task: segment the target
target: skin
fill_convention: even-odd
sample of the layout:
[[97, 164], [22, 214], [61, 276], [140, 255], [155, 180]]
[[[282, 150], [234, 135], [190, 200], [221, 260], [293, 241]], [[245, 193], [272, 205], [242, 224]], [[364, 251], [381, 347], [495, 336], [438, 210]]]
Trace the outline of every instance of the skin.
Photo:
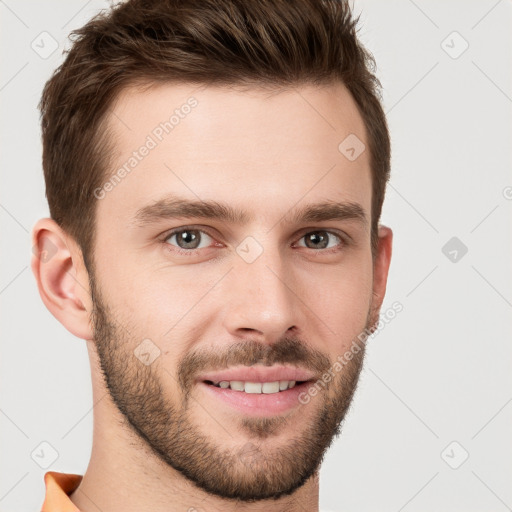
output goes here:
[[[87, 273], [78, 244], [51, 219], [41, 219], [33, 229], [33, 243], [41, 251], [56, 247], [56, 253], [46, 261], [34, 256], [32, 266], [43, 301], [54, 316], [74, 335], [86, 341], [91, 365], [94, 407], [93, 447], [89, 467], [71, 499], [82, 512], [103, 511], [318, 511], [318, 472], [323, 455], [337, 434], [352, 399], [363, 360], [363, 350], [335, 373], [332, 382], [307, 402], [280, 414], [258, 417], [245, 415], [221, 402], [214, 403], [194, 381], [198, 373], [227, 366], [284, 363], [306, 368], [321, 376], [367, 327], [376, 322], [385, 293], [392, 246], [392, 230], [380, 225], [378, 253], [373, 261], [370, 248], [371, 180], [368, 150], [350, 162], [337, 147], [352, 132], [368, 146], [364, 123], [348, 90], [340, 83], [323, 86], [301, 86], [273, 91], [163, 83], [148, 90], [124, 89], [113, 106], [109, 124], [115, 138], [114, 173], [155, 128], [192, 95], [199, 103], [119, 184], [97, 201], [94, 273]], [[190, 200], [214, 200], [245, 211], [252, 219], [244, 224], [201, 218], [169, 218], [139, 227], [134, 216], [143, 207], [171, 193]], [[367, 225], [352, 219], [291, 223], [291, 215], [303, 205], [327, 201], [359, 203], [367, 216]], [[191, 250], [168, 231], [185, 225], [201, 238], [199, 248], [184, 256], [176, 250]], [[253, 237], [264, 251], [250, 264], [235, 251], [246, 237]], [[160, 353], [150, 365], [142, 364], [133, 352], [147, 338]], [[311, 243], [311, 232], [320, 232], [329, 243], [319, 248]]]

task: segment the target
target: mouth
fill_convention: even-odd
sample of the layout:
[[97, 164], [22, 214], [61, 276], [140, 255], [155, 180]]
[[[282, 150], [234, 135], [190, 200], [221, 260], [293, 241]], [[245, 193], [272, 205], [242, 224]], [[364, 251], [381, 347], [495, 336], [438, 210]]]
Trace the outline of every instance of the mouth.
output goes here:
[[[315, 374], [305, 369], [299, 367], [279, 365], [269, 366], [264, 366], [259, 364], [251, 366], [240, 366], [227, 368], [216, 372], [208, 372], [197, 376], [197, 381], [205, 382], [212, 385], [250, 393], [256, 393], [260, 392], [267, 393], [282, 391], [289, 388], [293, 388], [295, 384], [315, 379]], [[256, 384], [262, 384], [262, 389], [258, 391]], [[286, 388], [284, 386], [286, 382]]]
[[257, 382], [234, 380], [229, 381], [225, 380], [221, 381], [217, 381], [205, 380], [204, 383], [222, 389], [229, 389], [234, 391], [243, 392], [247, 394], [270, 394], [281, 393], [289, 389], [293, 389], [295, 387], [311, 381], [304, 381], [286, 380], [267, 382]]
[[246, 416], [257, 417], [271, 417], [292, 411], [306, 402], [300, 400], [301, 394], [305, 394], [314, 381], [310, 380], [304, 381], [284, 381], [262, 382], [240, 381], [213, 381], [208, 379], [197, 383], [206, 395], [209, 403], [213, 402], [216, 411], [226, 407], [231, 411], [235, 411]]

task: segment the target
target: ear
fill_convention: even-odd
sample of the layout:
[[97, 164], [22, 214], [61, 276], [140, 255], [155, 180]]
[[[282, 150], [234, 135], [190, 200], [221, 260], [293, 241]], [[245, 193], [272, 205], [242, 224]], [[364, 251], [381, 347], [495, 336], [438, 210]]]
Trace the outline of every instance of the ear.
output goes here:
[[374, 262], [373, 281], [373, 298], [372, 309], [375, 321], [378, 321], [378, 317], [386, 291], [387, 279], [392, 253], [392, 244], [393, 234], [392, 230], [388, 227], [380, 225], [378, 232], [378, 247]]
[[53, 219], [43, 218], [36, 223], [32, 231], [32, 256], [31, 267], [36, 280], [40, 295], [47, 308], [60, 323], [69, 331], [77, 337], [88, 340], [93, 339], [93, 332], [91, 321], [92, 303], [89, 286], [89, 277], [83, 261], [82, 253], [78, 245]]

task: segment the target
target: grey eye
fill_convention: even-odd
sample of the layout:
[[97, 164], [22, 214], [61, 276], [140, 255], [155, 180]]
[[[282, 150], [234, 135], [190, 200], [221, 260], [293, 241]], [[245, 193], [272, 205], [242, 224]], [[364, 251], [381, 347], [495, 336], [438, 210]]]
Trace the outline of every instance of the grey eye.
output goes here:
[[339, 236], [327, 231], [320, 230], [308, 233], [301, 238], [305, 240], [305, 246], [309, 248], [316, 249], [324, 249], [333, 247], [338, 244], [329, 245], [332, 240], [336, 241], [337, 238], [338, 243], [342, 241]]
[[[207, 240], [210, 239], [208, 234], [200, 230], [194, 229], [182, 229], [176, 231], [169, 235], [169, 237], [165, 240], [171, 245], [175, 245], [181, 249], [190, 249], [192, 250], [207, 247], [212, 242]], [[205, 242], [203, 242], [206, 237], [206, 245], [201, 246], [200, 244]], [[169, 242], [174, 238], [176, 243]]]

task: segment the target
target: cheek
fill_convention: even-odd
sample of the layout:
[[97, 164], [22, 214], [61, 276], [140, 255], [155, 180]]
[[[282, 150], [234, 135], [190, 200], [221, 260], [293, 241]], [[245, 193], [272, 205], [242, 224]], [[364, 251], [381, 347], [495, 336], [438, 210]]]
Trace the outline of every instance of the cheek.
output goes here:
[[[173, 339], [173, 351], [186, 346], [186, 340], [194, 339], [195, 329], [202, 324], [197, 316], [208, 303], [208, 293], [223, 274], [208, 270], [201, 272], [193, 266], [170, 269], [167, 265], [157, 267], [138, 265], [120, 265], [108, 279], [113, 301], [118, 307], [122, 315], [132, 325], [139, 336], [151, 338], [164, 350]], [[131, 267], [139, 270], [130, 271]]]
[[371, 258], [362, 257], [350, 262], [318, 271], [313, 281], [308, 276], [308, 285], [304, 293], [305, 301], [316, 315], [319, 328], [326, 334], [329, 351], [334, 345], [342, 352], [365, 327], [372, 296], [372, 273]]

